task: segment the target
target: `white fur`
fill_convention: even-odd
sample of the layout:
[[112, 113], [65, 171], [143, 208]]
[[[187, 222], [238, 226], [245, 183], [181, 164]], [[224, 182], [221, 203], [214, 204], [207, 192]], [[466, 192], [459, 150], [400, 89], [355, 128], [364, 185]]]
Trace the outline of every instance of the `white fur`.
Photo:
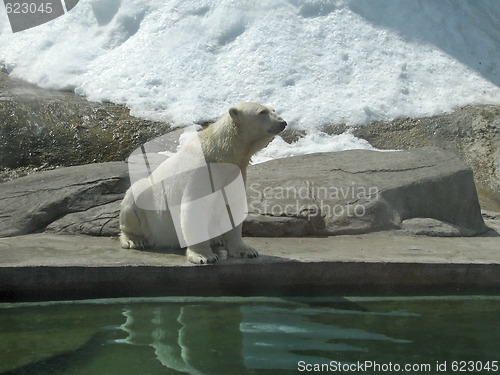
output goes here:
[[[197, 134], [206, 163], [230, 163], [239, 167], [246, 184], [246, 170], [252, 156], [267, 145], [277, 133], [284, 129], [286, 124], [276, 113], [272, 108], [256, 103], [240, 103], [232, 108], [216, 122]], [[132, 248], [137, 249], [150, 247], [159, 248], [180, 248], [173, 221], [168, 210], [159, 211], [145, 210], [136, 205], [132, 187], [127, 192], [121, 204], [120, 223], [121, 234], [120, 239], [122, 248]], [[216, 239], [199, 243], [188, 247], [186, 253], [189, 261], [198, 264], [214, 263], [219, 258], [213, 253], [210, 245], [223, 243], [230, 257], [258, 257], [257, 251], [243, 242], [242, 237], [242, 228], [241, 224]], [[196, 151], [196, 143], [187, 141], [180, 151], [163, 163], [152, 174], [153, 179], [166, 173], [173, 175], [177, 169], [182, 169], [183, 161], [197, 158]], [[189, 238], [189, 223], [185, 222], [187, 217], [192, 217], [182, 210], [180, 214], [184, 237]], [[165, 193], [168, 200], [179, 188], [175, 183], [175, 179], [165, 186]], [[147, 180], [141, 180], [135, 184], [148, 184]], [[185, 190], [182, 194], [190, 194]]]

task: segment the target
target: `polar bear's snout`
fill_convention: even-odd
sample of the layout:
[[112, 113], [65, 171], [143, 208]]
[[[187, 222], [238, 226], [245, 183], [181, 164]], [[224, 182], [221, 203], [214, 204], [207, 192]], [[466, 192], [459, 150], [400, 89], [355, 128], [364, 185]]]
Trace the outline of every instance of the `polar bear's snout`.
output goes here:
[[287, 122], [272, 109], [270, 113], [269, 114], [270, 125], [268, 128], [268, 133], [275, 135], [279, 133], [285, 129], [287, 125]]
[[269, 130], [269, 133], [273, 134], [277, 134], [284, 130], [286, 128], [287, 124], [287, 122], [280, 118], [279, 118], [278, 122], [273, 125]]
[[282, 119], [281, 120], [280, 122], [279, 120], [279, 127], [280, 131], [282, 131], [286, 128], [287, 124], [287, 122]]

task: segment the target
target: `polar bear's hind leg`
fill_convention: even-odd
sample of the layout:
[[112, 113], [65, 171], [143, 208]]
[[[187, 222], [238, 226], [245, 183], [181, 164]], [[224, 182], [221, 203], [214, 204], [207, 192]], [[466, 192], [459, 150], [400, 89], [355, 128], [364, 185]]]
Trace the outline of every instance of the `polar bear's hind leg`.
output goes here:
[[134, 236], [125, 234], [123, 231], [120, 236], [120, 243], [122, 248], [129, 249], [143, 249], [149, 247], [147, 240], [143, 237]]
[[[140, 214], [133, 198], [133, 195], [129, 189], [126, 194], [121, 206], [120, 217], [120, 228], [121, 232], [120, 239], [121, 248], [136, 249], [145, 249], [149, 244], [143, 231]], [[141, 218], [145, 221], [145, 216]]]

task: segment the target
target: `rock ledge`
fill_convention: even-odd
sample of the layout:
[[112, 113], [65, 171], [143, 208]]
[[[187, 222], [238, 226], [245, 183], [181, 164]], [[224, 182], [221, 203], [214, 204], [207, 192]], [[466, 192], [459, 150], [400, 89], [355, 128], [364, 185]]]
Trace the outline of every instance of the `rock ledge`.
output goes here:
[[[272, 161], [249, 167], [247, 192], [249, 215], [244, 224], [244, 234], [248, 236], [276, 237], [291, 236], [323, 236], [345, 234], [357, 234], [390, 229], [404, 229], [416, 234], [455, 236], [469, 236], [482, 233], [487, 230], [482, 218], [471, 170], [462, 162], [451, 154], [436, 148], [425, 148], [410, 151], [384, 152], [357, 150], [306, 155]], [[58, 169], [38, 173], [1, 184], [0, 195], [0, 236], [5, 237], [44, 232], [114, 236], [119, 234], [118, 218], [120, 202], [129, 185], [126, 162], [111, 162]], [[413, 218], [432, 219], [425, 221], [419, 220], [417, 227]]]

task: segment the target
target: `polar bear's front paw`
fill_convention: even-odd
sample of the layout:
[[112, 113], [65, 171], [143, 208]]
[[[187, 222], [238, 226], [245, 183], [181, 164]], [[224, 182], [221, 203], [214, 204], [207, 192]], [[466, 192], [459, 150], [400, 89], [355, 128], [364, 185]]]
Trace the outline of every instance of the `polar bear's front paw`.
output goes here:
[[233, 249], [229, 249], [229, 256], [233, 257], [246, 258], [255, 258], [259, 255], [257, 251], [252, 247], [245, 244], [243, 244]]
[[217, 262], [219, 257], [210, 250], [201, 252], [197, 252], [194, 250], [188, 248], [186, 252], [186, 255], [188, 259], [191, 263], [198, 264], [212, 264]]

